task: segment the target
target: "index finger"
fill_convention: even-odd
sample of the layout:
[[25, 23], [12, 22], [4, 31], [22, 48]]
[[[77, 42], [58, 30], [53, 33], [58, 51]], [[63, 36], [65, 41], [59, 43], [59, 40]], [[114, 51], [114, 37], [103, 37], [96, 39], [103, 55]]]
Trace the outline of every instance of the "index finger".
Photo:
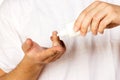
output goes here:
[[55, 32], [52, 32], [52, 34], [51, 38], [53, 46], [59, 46], [60, 44], [60, 40], [59, 36], [56, 35], [58, 34], [57, 31], [53, 31]]
[[80, 30], [81, 25], [87, 13], [96, 7], [100, 2], [101, 1], [96, 1], [94, 2], [81, 12], [81, 13], [76, 20], [74, 24], [74, 30], [76, 31]]

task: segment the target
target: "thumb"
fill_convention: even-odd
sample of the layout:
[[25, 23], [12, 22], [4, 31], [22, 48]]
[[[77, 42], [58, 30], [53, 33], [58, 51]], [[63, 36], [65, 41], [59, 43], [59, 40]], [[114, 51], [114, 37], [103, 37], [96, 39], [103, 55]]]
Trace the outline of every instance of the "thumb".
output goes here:
[[55, 30], [52, 34], [51, 38], [52, 42], [52, 46], [54, 47], [55, 46], [60, 46], [64, 48], [65, 50], [66, 48], [64, 42], [61, 40], [60, 40], [59, 36], [56, 35], [58, 34]]
[[42, 60], [44, 60], [57, 54], [59, 54], [59, 51], [57, 47], [54, 47], [46, 49], [41, 55], [40, 55]]
[[58, 35], [57, 37], [57, 32], [55, 30], [52, 34], [51, 38], [52, 42], [52, 46], [60, 46], [60, 39]]
[[22, 49], [24, 52], [25, 53], [29, 51], [33, 44], [33, 41], [32, 40], [28, 38], [29, 39], [25, 39], [27, 40], [22, 44]]

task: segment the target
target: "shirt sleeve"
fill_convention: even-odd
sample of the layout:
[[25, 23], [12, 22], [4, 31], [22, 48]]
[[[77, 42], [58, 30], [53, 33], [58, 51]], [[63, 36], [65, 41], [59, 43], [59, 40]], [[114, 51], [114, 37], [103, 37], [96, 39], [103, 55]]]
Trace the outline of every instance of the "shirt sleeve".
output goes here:
[[7, 73], [14, 69], [20, 62], [24, 56], [24, 54], [21, 48], [21, 45], [22, 43], [18, 33], [15, 28], [13, 23], [11, 23], [12, 21], [11, 22], [6, 18], [10, 18], [10, 15], [9, 17], [6, 13], [6, 15], [1, 12], [0, 13], [0, 69], [1, 69], [5, 72]]

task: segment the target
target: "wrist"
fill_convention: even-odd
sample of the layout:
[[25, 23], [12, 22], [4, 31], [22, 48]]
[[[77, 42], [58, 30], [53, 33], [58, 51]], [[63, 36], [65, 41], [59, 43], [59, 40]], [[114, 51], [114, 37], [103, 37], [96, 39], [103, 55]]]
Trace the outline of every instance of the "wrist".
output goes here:
[[18, 64], [16, 68], [9, 73], [4, 76], [3, 78], [6, 80], [8, 80], [12, 79], [13, 80], [13, 79], [18, 80], [16, 79], [21, 80], [37, 80], [37, 79], [44, 67], [44, 65], [35, 64], [31, 59], [30, 60], [28, 56], [24, 56], [23, 60]]
[[25, 73], [26, 75], [31, 77], [31, 79], [33, 75], [35, 77], [36, 75], [36, 79], [37, 78], [43, 69], [44, 67], [44, 65], [42, 65], [35, 63], [32, 59], [27, 56], [24, 56], [23, 60], [21, 62], [17, 67], [21, 73]]

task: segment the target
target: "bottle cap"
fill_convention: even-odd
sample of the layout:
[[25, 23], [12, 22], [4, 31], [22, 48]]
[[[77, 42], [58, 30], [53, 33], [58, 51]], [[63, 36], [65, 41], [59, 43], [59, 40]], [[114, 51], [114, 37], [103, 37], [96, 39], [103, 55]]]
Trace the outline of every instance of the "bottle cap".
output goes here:
[[[64, 37], [65, 36], [73, 37], [76, 36], [80, 35], [80, 31], [76, 32], [75, 32], [73, 28], [74, 26], [74, 22], [71, 22], [71, 23], [64, 25], [63, 29], [59, 32], [58, 31], [58, 36]], [[88, 28], [88, 33], [90, 30], [90, 28]]]
[[71, 37], [76, 36], [80, 34], [80, 32], [76, 32], [73, 30], [74, 24], [74, 22], [72, 22], [70, 23], [65, 25], [62, 30], [58, 33], [58, 36], [65, 37], [63, 36], [67, 36]]

